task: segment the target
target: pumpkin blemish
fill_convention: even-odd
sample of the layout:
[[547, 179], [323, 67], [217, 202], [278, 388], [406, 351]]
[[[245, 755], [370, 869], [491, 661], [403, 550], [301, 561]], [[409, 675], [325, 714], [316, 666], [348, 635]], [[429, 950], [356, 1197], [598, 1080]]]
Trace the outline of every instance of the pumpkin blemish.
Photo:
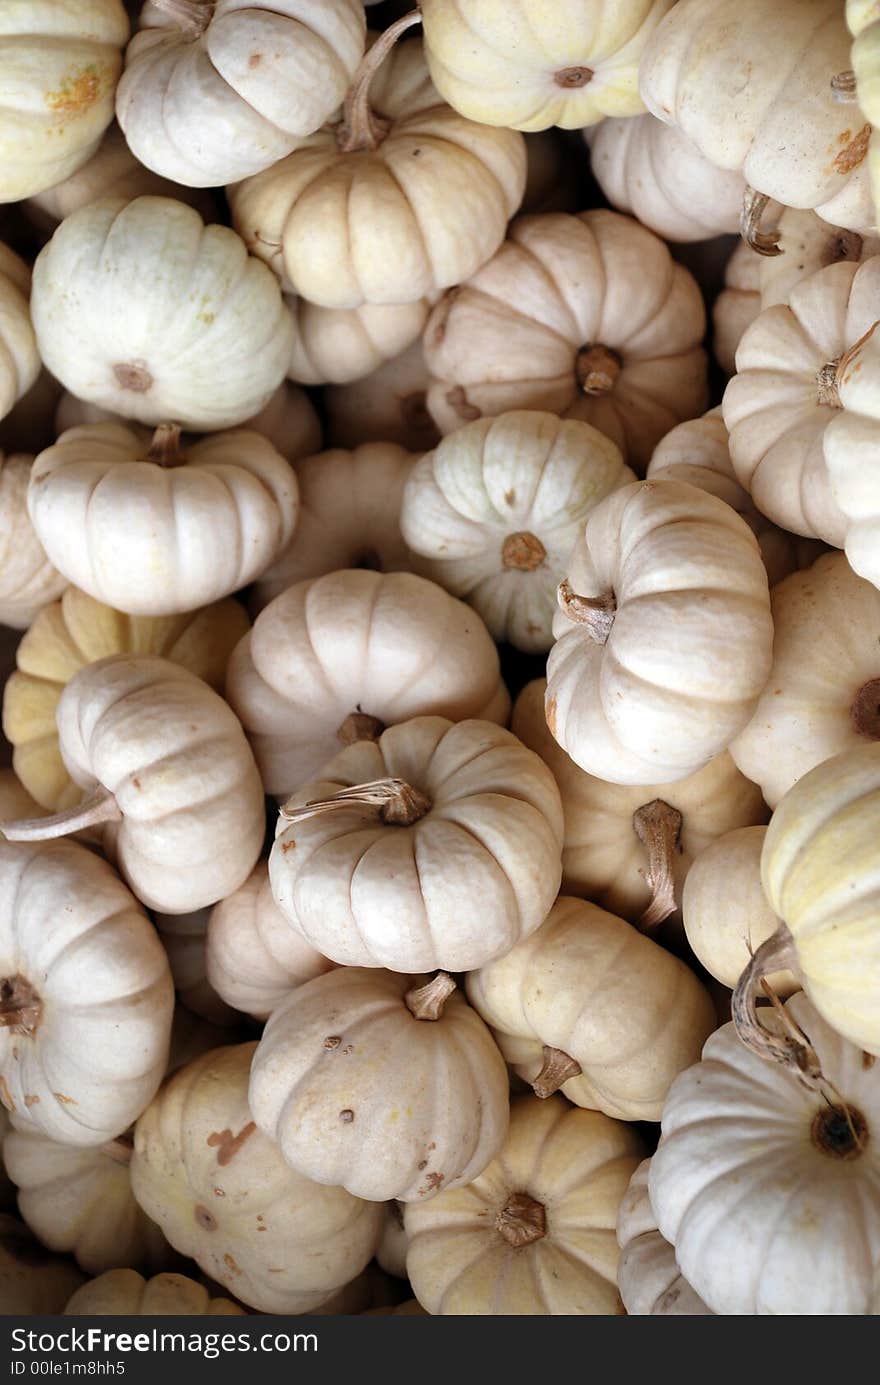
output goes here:
[[256, 1129], [255, 1123], [251, 1121], [235, 1136], [228, 1127], [221, 1132], [213, 1132], [208, 1138], [206, 1142], [209, 1147], [218, 1148], [217, 1163], [222, 1167], [228, 1165], [238, 1152], [249, 1137], [253, 1134]]

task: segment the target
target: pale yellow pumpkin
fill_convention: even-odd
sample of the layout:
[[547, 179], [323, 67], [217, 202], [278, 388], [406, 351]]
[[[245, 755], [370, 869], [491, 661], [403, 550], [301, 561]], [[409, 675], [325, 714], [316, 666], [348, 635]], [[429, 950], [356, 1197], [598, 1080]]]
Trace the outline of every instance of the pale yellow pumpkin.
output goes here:
[[148, 1280], [129, 1267], [109, 1271], [86, 1283], [71, 1296], [64, 1310], [64, 1315], [101, 1316], [171, 1316], [175, 1315], [198, 1316], [221, 1316], [244, 1315], [246, 1310], [227, 1299], [212, 1296], [206, 1287], [183, 1275], [172, 1273], [159, 1274]]
[[70, 1260], [57, 1257], [46, 1250], [23, 1223], [13, 1216], [0, 1215], [0, 1299], [4, 1314], [14, 1315], [53, 1314], [61, 1313], [67, 1300], [83, 1282], [84, 1276]]
[[877, 135], [877, 127], [880, 122], [880, 100], [878, 96], [880, 33], [876, 0], [846, 0], [846, 21], [854, 40], [850, 57], [852, 69], [837, 76], [845, 83], [852, 78], [859, 107], [874, 126], [869, 144], [868, 155], [869, 174], [875, 210], [880, 221], [880, 142]]
[[34, 460], [32, 456], [24, 454], [5, 455], [0, 450], [0, 623], [24, 631], [45, 607], [59, 597], [68, 585], [68, 580], [51, 563], [28, 514], [27, 496]]
[[31, 285], [31, 272], [17, 254], [0, 241], [0, 419], [4, 419], [35, 383], [39, 375], [41, 364], [29, 310], [29, 297]]

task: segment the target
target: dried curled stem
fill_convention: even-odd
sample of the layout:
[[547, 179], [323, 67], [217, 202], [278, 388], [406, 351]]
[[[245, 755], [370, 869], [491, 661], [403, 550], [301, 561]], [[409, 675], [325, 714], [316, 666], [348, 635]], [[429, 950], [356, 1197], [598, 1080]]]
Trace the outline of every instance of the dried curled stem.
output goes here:
[[187, 36], [194, 39], [200, 37], [205, 31], [210, 23], [214, 6], [211, 0], [152, 0], [153, 5], [174, 20]]
[[546, 1235], [546, 1212], [543, 1204], [524, 1192], [513, 1192], [509, 1196], [505, 1205], [496, 1215], [495, 1226], [505, 1241], [511, 1246], [517, 1248], [533, 1243]]
[[342, 123], [338, 131], [337, 142], [340, 152], [347, 153], [376, 150], [387, 134], [391, 124], [374, 113], [369, 104], [369, 89], [373, 78], [401, 35], [416, 24], [421, 22], [421, 11], [415, 10], [399, 20], [384, 31], [364, 56], [356, 72], [344, 102]]
[[[812, 1090], [822, 1090], [823, 1076], [818, 1058], [807, 1035], [796, 1025], [789, 1012], [778, 1001], [765, 979], [768, 974], [787, 969], [798, 975], [796, 952], [793, 939], [786, 925], [782, 922], [778, 929], [755, 951], [741, 976], [733, 993], [731, 1007], [733, 1020], [738, 1036], [745, 1046], [761, 1058], [777, 1062], [789, 1070], [801, 1084]], [[775, 1002], [774, 1010], [780, 1021], [781, 1033], [773, 1033], [761, 1024], [758, 1014], [757, 999], [760, 992]]]
[[445, 972], [441, 971], [426, 985], [408, 991], [404, 996], [404, 1002], [415, 1019], [423, 1021], [438, 1021], [442, 1016], [446, 1002], [456, 989], [456, 982]]
[[843, 104], [851, 104], [857, 101], [857, 86], [855, 73], [851, 68], [835, 74], [832, 78], [830, 84], [833, 101]]
[[432, 806], [430, 800], [417, 789], [398, 778], [390, 777], [344, 789], [324, 799], [313, 800], [301, 806], [291, 806], [288, 801], [280, 810], [280, 817], [287, 823], [301, 822], [328, 812], [359, 807], [379, 808], [382, 822], [391, 825], [411, 826], [428, 813]]
[[544, 1044], [542, 1053], [543, 1061], [541, 1069], [531, 1084], [535, 1095], [542, 1099], [548, 1098], [560, 1089], [567, 1081], [582, 1074], [582, 1065], [562, 1050]]
[[757, 253], [767, 257], [771, 257], [784, 253], [779, 244], [779, 229], [775, 228], [771, 231], [760, 231], [760, 222], [766, 207], [770, 199], [767, 195], [758, 193], [752, 188], [747, 186], [744, 194], [740, 222], [741, 235], [747, 244]]
[[681, 835], [683, 820], [681, 812], [661, 799], [655, 799], [636, 810], [632, 819], [634, 831], [648, 853], [647, 882], [652, 892], [652, 899], [637, 922], [642, 930], [654, 928], [676, 910], [674, 869], [675, 857], [681, 853]]
[[37, 1031], [43, 1012], [43, 1002], [30, 982], [19, 974], [0, 980], [0, 1028], [8, 1028], [14, 1033], [30, 1037]]
[[155, 430], [147, 454], [148, 460], [164, 467], [170, 468], [181, 464], [183, 459], [180, 448], [181, 430], [179, 426], [171, 423], [157, 425]]
[[574, 592], [568, 579], [563, 579], [557, 589], [557, 600], [560, 608], [571, 621], [585, 626], [592, 639], [603, 645], [607, 642], [613, 626], [616, 610], [616, 601], [612, 591], [595, 598], [582, 596]]
[[24, 819], [0, 824], [0, 833], [7, 841], [20, 842], [48, 840], [66, 836], [88, 827], [120, 820], [123, 816], [115, 796], [100, 785], [96, 790], [77, 805], [58, 814], [35, 819]]

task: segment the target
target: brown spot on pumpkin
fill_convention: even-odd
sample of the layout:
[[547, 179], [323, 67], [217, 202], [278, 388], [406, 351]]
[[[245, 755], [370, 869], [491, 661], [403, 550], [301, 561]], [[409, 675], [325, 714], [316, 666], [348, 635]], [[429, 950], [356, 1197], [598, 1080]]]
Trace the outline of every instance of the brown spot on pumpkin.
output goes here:
[[339, 1117], [342, 1122], [346, 1124], [349, 1124], [353, 1122], [355, 1117], [353, 1109], [345, 1108], [339, 1112]]
[[862, 1056], [862, 1067], [867, 1070], [872, 1068], [876, 1061], [876, 1055], [863, 1051]]
[[194, 1217], [197, 1224], [203, 1229], [207, 1231], [213, 1231], [217, 1229], [218, 1224], [216, 1219], [212, 1213], [203, 1204], [197, 1204], [194, 1209]]
[[36, 1094], [29, 1094], [25, 1095], [24, 1102], [26, 1107], [29, 1108], [40, 1103], [40, 1097]]
[[220, 1132], [214, 1132], [208, 1137], [206, 1142], [209, 1147], [218, 1148], [217, 1162], [221, 1167], [229, 1164], [249, 1137], [256, 1131], [256, 1124], [252, 1121], [244, 1126], [240, 1132], [236, 1135], [228, 1128]]
[[142, 786], [140, 778], [137, 776], [133, 776], [131, 781], [134, 788], [140, 790]]
[[61, 1103], [65, 1105], [74, 1105], [78, 1104], [75, 1099], [56, 1091], [51, 1094]]
[[238, 1265], [233, 1256], [228, 1252], [223, 1255], [224, 1262], [233, 1274], [241, 1274], [242, 1270]]
[[214, 1195], [221, 1198], [226, 1196], [224, 1188], [218, 1187], [214, 1187], [212, 1191], [213, 1191]]
[[833, 161], [834, 170], [843, 174], [847, 174], [857, 167], [864, 159], [867, 153], [872, 129], [871, 124], [865, 124], [855, 137], [843, 148], [839, 151]]
[[464, 421], [473, 421], [481, 417], [481, 410], [470, 402], [463, 387], [456, 386], [445, 394], [447, 402]]
[[509, 506], [514, 506], [516, 502], [516, 494], [515, 489], [510, 489], [505, 492], [504, 497], [505, 503]]
[[291, 839], [281, 844], [281, 848], [282, 854], [285, 854], [291, 850], [295, 849], [296, 845], [295, 840]]
[[427, 1167], [428, 1159], [423, 1159], [418, 1163], [417, 1167], [419, 1171], [423, 1171]]
[[254, 53], [249, 56], [248, 65], [250, 69], [255, 69], [261, 64], [263, 56], [261, 53]]
[[334, 1050], [340, 1046], [342, 1042], [341, 1036], [332, 1035], [325, 1038], [323, 1042], [323, 1047], [328, 1050]]
[[554, 74], [555, 84], [564, 89], [577, 89], [588, 85], [594, 75], [593, 70], [585, 66], [574, 66], [557, 70]]
[[45, 102], [47, 107], [55, 113], [77, 115], [85, 113], [95, 105], [102, 93], [102, 87], [110, 84], [110, 73], [96, 64], [90, 64], [77, 73], [63, 79], [57, 90], [45, 92]]
[[143, 360], [120, 363], [113, 366], [113, 374], [119, 387], [123, 390], [135, 393], [147, 393], [154, 384], [153, 377]]
[[425, 1186], [419, 1189], [420, 1195], [425, 1195], [429, 1193], [438, 1191], [442, 1185], [445, 1177], [444, 1173], [433, 1172], [425, 1174]]
[[4, 1076], [0, 1074], [0, 1102], [7, 1111], [11, 1112], [15, 1112], [16, 1108], [14, 1100], [11, 1094], [6, 1080]]

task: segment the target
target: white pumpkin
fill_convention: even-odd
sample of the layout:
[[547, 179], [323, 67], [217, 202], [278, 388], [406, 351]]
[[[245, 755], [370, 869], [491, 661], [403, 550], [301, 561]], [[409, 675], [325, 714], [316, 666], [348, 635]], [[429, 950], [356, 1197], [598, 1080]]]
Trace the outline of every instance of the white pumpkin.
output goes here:
[[328, 440], [334, 447], [354, 449], [368, 441], [391, 441], [413, 452], [426, 452], [436, 445], [441, 435], [427, 407], [427, 395], [431, 380], [425, 361], [422, 344], [420, 340], [404, 352], [363, 379], [344, 386], [328, 386], [323, 393], [328, 419]]
[[69, 581], [51, 563], [29, 517], [27, 506], [27, 495], [34, 459], [26, 454], [5, 455], [0, 450], [0, 623], [21, 630], [27, 629], [43, 607], [60, 597]]
[[638, 1166], [620, 1203], [617, 1225], [617, 1236], [621, 1251], [617, 1277], [622, 1301], [629, 1315], [680, 1316], [708, 1315], [712, 1313], [682, 1276], [675, 1259], [674, 1249], [659, 1232], [648, 1194], [650, 1160], [646, 1159]]
[[[880, 1147], [874, 1136], [880, 1113], [880, 1068], [865, 1063], [863, 1052], [831, 1030], [804, 995], [795, 995], [784, 1006], [785, 1023], [808, 1035], [824, 1079], [816, 1089], [781, 1065], [767, 1062], [740, 1043], [732, 1023], [718, 1030], [707, 1042], [702, 1061], [681, 1075], [672, 1088], [664, 1108], [661, 1141], [649, 1168], [649, 1195], [661, 1234], [673, 1244], [682, 1274], [712, 1312], [728, 1315], [863, 1315], [875, 1312], [874, 1285], [880, 1262]], [[777, 1013], [767, 1021], [779, 1035], [784, 1029]]]
[[99, 423], [69, 430], [33, 463], [28, 491], [28, 511], [37, 534], [51, 560], [73, 584], [103, 603], [131, 615], [161, 616], [196, 610], [248, 585], [283, 551], [294, 532], [298, 514], [298, 485], [290, 465], [261, 434], [244, 430], [215, 434], [182, 449], [179, 428], [159, 426], [148, 449], [136, 431], [114, 423]]
[[581, 769], [617, 784], [672, 783], [697, 772], [728, 745], [750, 718], [769, 675], [773, 635], [766, 573], [753, 532], [728, 504], [690, 484], [661, 478], [623, 486], [594, 509], [570, 559], [568, 580], [560, 586], [561, 609], [553, 626], [558, 638], [547, 660], [546, 716], [551, 733]]
[[258, 616], [251, 632], [238, 643], [228, 666], [226, 695], [248, 734], [268, 794], [288, 794], [312, 777], [341, 747], [360, 737], [379, 735], [383, 727], [416, 716], [435, 714], [459, 720], [470, 716], [505, 722], [511, 705], [500, 676], [497, 651], [479, 616], [433, 583], [412, 574], [345, 570], [300, 582], [281, 593]]
[[10, 1132], [3, 1143], [3, 1159], [11, 1178], [18, 1185], [18, 1213], [49, 1250], [72, 1254], [82, 1269], [95, 1276], [116, 1268], [138, 1267], [159, 1270], [172, 1264], [175, 1257], [158, 1227], [139, 1208], [132, 1195], [129, 1172], [133, 1143], [124, 1135], [104, 1145], [85, 1149], [59, 1143], [36, 1131]]
[[24, 261], [0, 241], [0, 420], [6, 417], [37, 381], [41, 364], [29, 309], [31, 274]]
[[842, 261], [860, 262], [880, 252], [880, 238], [875, 235], [863, 235], [840, 226], [831, 225], [812, 211], [785, 207], [779, 219], [779, 238], [780, 256], [759, 257], [759, 284], [762, 309], [787, 300], [792, 288], [800, 281], [828, 265]]
[[506, 1065], [487, 1028], [445, 971], [430, 979], [355, 968], [339, 968], [296, 989], [270, 1016], [252, 1063], [248, 1099], [256, 1124], [275, 1141], [290, 1167], [319, 1183], [334, 1185], [371, 1201], [419, 1202], [471, 1182], [498, 1153], [506, 1137], [509, 1118], [509, 1087]]
[[357, 740], [324, 766], [319, 779], [300, 788], [282, 810], [268, 865], [273, 897], [291, 924], [321, 953], [344, 965], [387, 968], [395, 972], [466, 971], [503, 954], [543, 923], [561, 880], [562, 816], [558, 790], [545, 764], [505, 729], [480, 719], [453, 723], [439, 716], [421, 716], [386, 729], [376, 740]]
[[300, 506], [295, 533], [280, 557], [265, 570], [255, 585], [250, 604], [257, 611], [295, 583], [343, 569], [365, 568], [383, 572], [406, 571], [412, 568], [412, 559], [401, 532], [400, 519], [404, 488], [416, 461], [412, 454], [393, 443], [367, 443], [350, 451], [335, 449], [308, 457], [296, 467]]
[[0, 125], [0, 204], [31, 196], [64, 180], [92, 156], [113, 116], [114, 91], [122, 68], [122, 52], [129, 36], [129, 20], [120, 0], [30, 0], [6, 5], [0, 36], [0, 69], [4, 77], [4, 94]]
[[715, 299], [712, 308], [712, 347], [714, 356], [724, 372], [729, 376], [736, 374], [736, 351], [745, 332], [761, 311], [760, 272], [762, 257], [745, 242], [741, 240], [734, 248], [725, 268], [724, 287]]
[[245, 1304], [262, 1312], [281, 1314], [306, 1313], [321, 1305], [359, 1273], [372, 1257], [381, 1232], [383, 1206], [353, 1198], [347, 1191], [310, 1182], [285, 1164], [275, 1144], [256, 1127], [247, 1103], [248, 1076], [256, 1044], [248, 1043], [211, 1052], [175, 1073], [137, 1123], [131, 1171], [133, 1192], [142, 1208], [159, 1224], [171, 1244]]
[[270, 166], [318, 128], [340, 104], [365, 49], [365, 14], [358, 0], [251, 0], [245, 5], [229, 0], [195, 5], [184, 0], [158, 0], [145, 6], [140, 29], [129, 46], [116, 100], [117, 118], [138, 161], [163, 176], [191, 186], [210, 187], [233, 182]]
[[588, 424], [538, 412], [513, 411], [495, 418], [479, 419], [460, 428], [416, 464], [406, 484], [400, 511], [403, 540], [420, 559], [419, 570], [457, 596], [466, 599], [481, 615], [494, 639], [531, 653], [547, 652], [553, 641], [552, 626], [557, 590], [573, 545], [588, 514], [605, 495], [634, 478], [616, 444]]
[[326, 384], [346, 384], [364, 378], [401, 354], [421, 337], [431, 306], [426, 298], [411, 303], [382, 305], [367, 303], [352, 309], [322, 307], [303, 298], [286, 297], [286, 301], [295, 324], [295, 335], [292, 356], [287, 372], [290, 379], [307, 385]]
[[196, 211], [172, 199], [146, 196], [129, 201], [115, 198], [101, 199], [76, 211], [60, 225], [34, 266], [31, 311], [39, 349], [45, 366], [75, 395], [119, 415], [152, 424], [172, 422], [194, 429], [213, 430], [236, 426], [262, 409], [284, 378], [293, 344], [294, 328], [273, 275], [251, 256], [238, 236], [226, 226], [206, 226]]
[[173, 986], [164, 950], [140, 906], [107, 863], [77, 843], [17, 844], [0, 842], [0, 1077], [0, 1098], [17, 1130], [37, 1132], [68, 1145], [99, 1146], [122, 1134], [150, 1101], [165, 1071], [173, 1006]]
[[245, 1309], [227, 1299], [212, 1296], [206, 1287], [183, 1275], [165, 1272], [147, 1280], [133, 1269], [121, 1268], [109, 1271], [86, 1283], [71, 1296], [64, 1310], [64, 1315], [101, 1316], [220, 1316], [245, 1315]]
[[271, 892], [267, 862], [260, 861], [244, 885], [213, 907], [208, 922], [204, 956], [205, 972], [210, 988], [233, 1008], [262, 1020], [266, 1019], [295, 988], [331, 969], [334, 964], [311, 946], [290, 924], [275, 902]]
[[210, 910], [206, 908], [187, 913], [177, 914], [154, 913], [154, 921], [167, 955], [176, 992], [182, 1005], [214, 1026], [233, 1026], [239, 1017], [233, 1008], [225, 1003], [208, 980], [206, 970], [207, 932]]
[[748, 724], [731, 745], [731, 753], [744, 774], [758, 784], [772, 809], [804, 774], [833, 755], [880, 739], [880, 591], [854, 573], [842, 553], [830, 553], [818, 559], [810, 569], [790, 575], [770, 594], [775, 632], [771, 675]]
[[13, 1216], [1, 1215], [0, 1220], [0, 1300], [5, 1315], [59, 1314], [74, 1291], [83, 1283], [83, 1275], [69, 1260], [54, 1256], [46, 1250], [23, 1223]]

